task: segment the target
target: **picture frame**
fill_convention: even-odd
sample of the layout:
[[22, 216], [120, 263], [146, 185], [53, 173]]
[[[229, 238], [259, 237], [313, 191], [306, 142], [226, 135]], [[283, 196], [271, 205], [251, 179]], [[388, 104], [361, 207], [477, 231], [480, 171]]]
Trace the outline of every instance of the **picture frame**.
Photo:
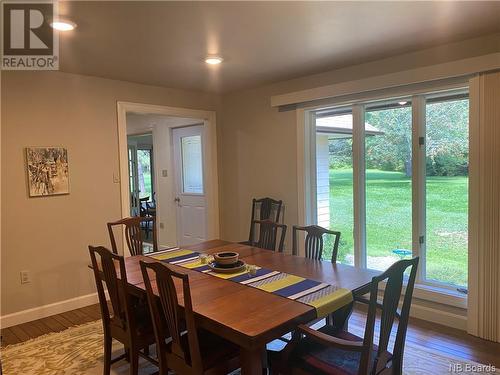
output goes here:
[[68, 153], [66, 148], [62, 147], [26, 147], [26, 169], [28, 184], [28, 189], [29, 197], [39, 197], [69, 194], [69, 174]]

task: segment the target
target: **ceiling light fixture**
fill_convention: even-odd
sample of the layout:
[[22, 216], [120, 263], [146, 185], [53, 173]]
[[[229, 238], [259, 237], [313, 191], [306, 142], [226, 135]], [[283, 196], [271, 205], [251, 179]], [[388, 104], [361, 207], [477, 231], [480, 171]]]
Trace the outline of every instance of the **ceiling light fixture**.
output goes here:
[[405, 101], [401, 101], [397, 103], [402, 106], [407, 104], [409, 102]]
[[218, 64], [222, 63], [223, 59], [222, 57], [218, 56], [208, 56], [205, 58], [205, 62], [208, 64], [213, 65], [218, 65]]
[[56, 20], [52, 22], [51, 21], [50, 25], [52, 28], [60, 31], [70, 31], [75, 29], [77, 25], [73, 22], [65, 20]]

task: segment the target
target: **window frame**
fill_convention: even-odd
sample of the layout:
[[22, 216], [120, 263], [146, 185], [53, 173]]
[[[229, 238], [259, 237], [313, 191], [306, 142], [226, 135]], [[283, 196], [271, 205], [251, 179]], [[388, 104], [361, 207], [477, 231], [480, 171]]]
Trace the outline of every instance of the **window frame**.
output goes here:
[[[353, 117], [353, 174], [354, 250], [354, 266], [366, 268], [367, 253], [366, 246], [366, 190], [365, 151], [365, 108], [379, 102], [405, 99], [411, 100], [412, 108], [412, 254], [420, 257], [416, 282], [415, 297], [461, 308], [467, 308], [467, 295], [458, 291], [459, 286], [426, 278], [426, 177], [426, 146], [419, 143], [420, 136], [426, 138], [426, 100], [449, 96], [454, 92], [467, 93], [470, 101], [470, 89], [468, 80], [439, 87], [399, 90], [397, 95], [384, 94], [383, 92], [375, 92], [357, 96], [355, 100], [333, 100], [320, 105], [296, 109], [298, 133], [298, 160], [297, 167], [299, 187], [299, 215], [301, 224], [317, 224], [316, 205], [316, 168], [315, 141], [316, 137], [315, 118], [316, 111], [329, 109], [351, 108]], [[425, 236], [422, 244], [421, 236]], [[470, 206], [468, 212], [470, 218]]]

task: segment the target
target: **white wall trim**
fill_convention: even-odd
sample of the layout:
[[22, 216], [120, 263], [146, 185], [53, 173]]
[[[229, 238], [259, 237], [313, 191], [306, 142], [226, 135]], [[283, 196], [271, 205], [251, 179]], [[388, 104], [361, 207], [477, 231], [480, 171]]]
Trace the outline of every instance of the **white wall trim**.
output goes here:
[[416, 318], [450, 327], [465, 331], [467, 326], [467, 318], [465, 315], [461, 315], [450, 312], [437, 309], [425, 306], [419, 305], [417, 301], [417, 303], [413, 302], [411, 308], [410, 312], [410, 316]]
[[[419, 319], [464, 331], [466, 331], [467, 323], [467, 319], [466, 310], [460, 308], [455, 310], [454, 312], [450, 311], [446, 311], [441, 308], [439, 302], [432, 302], [426, 306], [422, 304], [418, 297], [417, 298], [414, 293], [410, 310], [410, 316]], [[365, 304], [360, 304], [358, 303], [354, 306], [366, 312], [369, 307]], [[383, 297], [383, 293], [379, 293], [379, 299]]]
[[0, 317], [0, 327], [5, 328], [58, 314], [98, 303], [98, 298], [97, 293], [90, 294], [70, 299], [54, 303], [9, 314]]
[[500, 52], [486, 55], [475, 57], [439, 64], [392, 73], [363, 79], [340, 83], [273, 96], [271, 98], [271, 106], [274, 107], [308, 102], [318, 100], [360, 93], [370, 91], [386, 89], [399, 86], [409, 85], [464, 76], [468, 76], [480, 72], [495, 70], [500, 68]]
[[312, 112], [297, 109], [297, 168], [298, 190], [298, 210], [299, 216], [298, 225], [304, 226], [305, 225], [315, 224], [315, 202], [314, 202], [316, 190], [315, 191], [316, 177], [316, 151], [315, 147], [316, 141], [315, 123]]
[[307, 216], [306, 197], [308, 190], [309, 179], [307, 178], [310, 172], [306, 160], [307, 145], [305, 139], [306, 115], [304, 109], [297, 109], [296, 114], [297, 145], [297, 174], [298, 206], [298, 225], [302, 226], [306, 225]]
[[118, 128], [119, 155], [121, 206], [122, 217], [128, 217], [130, 210], [128, 168], [127, 141], [127, 134], [126, 113], [130, 112], [142, 114], [157, 114], [166, 116], [199, 119], [203, 121], [205, 128], [205, 135], [206, 139], [205, 146], [203, 150], [204, 154], [205, 164], [210, 173], [206, 173], [205, 181], [206, 185], [207, 211], [207, 235], [209, 239], [214, 239], [219, 238], [220, 234], [219, 211], [219, 193], [217, 151], [216, 120], [216, 113], [211, 111], [137, 103], [118, 101], [117, 106]]
[[480, 201], [480, 146], [480, 116], [481, 112], [480, 108], [482, 99], [481, 94], [481, 81], [479, 75], [470, 79], [469, 94], [469, 200], [469, 215], [468, 262], [469, 273], [468, 284], [468, 333], [479, 337], [479, 299], [480, 291], [479, 278], [480, 272], [479, 255]]
[[[416, 95], [412, 97], [412, 181], [412, 246], [413, 256], [420, 256], [417, 272], [416, 284], [425, 279], [426, 271], [426, 245], [427, 241], [426, 234], [426, 146], [425, 142], [426, 136], [426, 100], [424, 95]], [[424, 144], [420, 144], [419, 139], [422, 136], [424, 140]], [[420, 243], [420, 236], [424, 236], [424, 242]]]
[[353, 228], [354, 242], [354, 264], [356, 267], [367, 268], [367, 259], [362, 255], [366, 253], [366, 180], [365, 157], [365, 109], [363, 104], [356, 104], [352, 106], [352, 127], [353, 131], [352, 152], [353, 174], [353, 214], [354, 224]]

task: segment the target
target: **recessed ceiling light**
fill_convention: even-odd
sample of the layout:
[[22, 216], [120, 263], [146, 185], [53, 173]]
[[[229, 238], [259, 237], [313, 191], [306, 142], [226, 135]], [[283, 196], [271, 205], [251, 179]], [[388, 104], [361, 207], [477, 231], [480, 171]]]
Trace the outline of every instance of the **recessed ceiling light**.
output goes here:
[[207, 56], [205, 60], [206, 63], [212, 65], [216, 65], [220, 64], [223, 60], [223, 58], [219, 56]]
[[407, 104], [409, 102], [405, 101], [401, 101], [397, 103], [402, 106]]
[[75, 29], [77, 25], [73, 22], [65, 20], [57, 20], [50, 23], [51, 27], [57, 30], [62, 31], [70, 31]]

